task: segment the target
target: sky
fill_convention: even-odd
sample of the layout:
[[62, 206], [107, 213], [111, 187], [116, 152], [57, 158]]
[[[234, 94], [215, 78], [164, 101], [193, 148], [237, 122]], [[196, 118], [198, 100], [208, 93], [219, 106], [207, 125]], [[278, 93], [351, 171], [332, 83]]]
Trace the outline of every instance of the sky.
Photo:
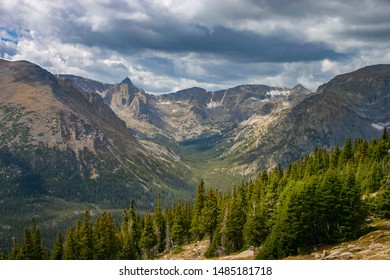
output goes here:
[[118, 83], [128, 76], [135, 85], [151, 93], [165, 93], [196, 86], [211, 90], [224, 89], [243, 84], [263, 84], [272, 86], [291, 87], [299, 83], [313, 90], [338, 74], [349, 72], [368, 65], [390, 63], [390, 0], [330, 0], [326, 1], [292, 0], [86, 0], [79, 1], [66, 0], [0, 0], [0, 58], [10, 60], [28, 60], [41, 66], [54, 74], [73, 74], [108, 83]]

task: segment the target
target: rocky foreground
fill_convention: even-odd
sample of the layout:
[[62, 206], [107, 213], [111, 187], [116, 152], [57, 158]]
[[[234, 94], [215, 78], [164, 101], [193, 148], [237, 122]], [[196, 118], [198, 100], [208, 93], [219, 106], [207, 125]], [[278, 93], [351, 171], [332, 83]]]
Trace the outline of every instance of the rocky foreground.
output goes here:
[[335, 260], [390, 260], [390, 221], [383, 221], [372, 224], [373, 231], [356, 240], [349, 242], [342, 243], [336, 246], [328, 247], [321, 247], [314, 252], [308, 255], [290, 257], [287, 259], [306, 259]]
[[[390, 221], [382, 221], [372, 224], [372, 231], [356, 240], [342, 243], [338, 245], [318, 247], [310, 254], [288, 257], [287, 260], [390, 260]], [[209, 244], [209, 240], [204, 240], [178, 248], [159, 256], [159, 259], [168, 260], [199, 260], [206, 259], [204, 256]], [[256, 249], [249, 248], [249, 249], [239, 253], [218, 258], [220, 260], [251, 260], [255, 259]]]

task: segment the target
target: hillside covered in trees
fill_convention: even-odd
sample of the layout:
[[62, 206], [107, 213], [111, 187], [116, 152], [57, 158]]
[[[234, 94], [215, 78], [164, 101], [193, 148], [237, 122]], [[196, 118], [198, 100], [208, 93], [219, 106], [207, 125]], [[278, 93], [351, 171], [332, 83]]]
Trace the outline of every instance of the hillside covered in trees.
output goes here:
[[43, 241], [34, 219], [31, 228], [24, 228], [24, 241], [13, 240], [12, 251], [0, 253], [1, 259], [152, 259], [162, 252], [178, 248], [187, 243], [205, 239], [210, 239], [210, 245], [204, 256], [215, 257], [246, 249], [250, 246], [259, 247], [258, 259], [279, 259], [310, 251], [316, 246], [340, 242], [360, 236], [366, 229], [366, 218], [379, 218], [390, 219], [390, 138], [385, 128], [381, 139], [369, 141], [358, 139], [354, 141], [348, 139], [342, 148], [336, 147], [330, 151], [323, 149], [317, 149], [300, 160], [291, 164], [284, 170], [279, 166], [270, 171], [261, 171], [256, 179], [234, 186], [231, 194], [224, 194], [214, 189], [207, 189], [202, 179], [199, 184], [196, 197], [193, 203], [179, 201], [170, 207], [162, 209], [160, 195], [154, 211], [141, 214], [136, 212], [134, 199], [131, 201], [130, 208], [123, 211], [121, 222], [116, 225], [111, 214], [105, 211], [97, 216], [85, 211], [84, 219], [79, 221], [64, 233], [59, 232], [50, 251]]

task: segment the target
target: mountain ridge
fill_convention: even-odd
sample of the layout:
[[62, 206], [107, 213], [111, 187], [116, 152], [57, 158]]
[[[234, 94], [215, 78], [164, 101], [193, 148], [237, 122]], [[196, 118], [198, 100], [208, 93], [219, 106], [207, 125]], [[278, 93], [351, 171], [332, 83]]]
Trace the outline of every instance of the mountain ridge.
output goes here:
[[[339, 75], [318, 87], [316, 91], [310, 91], [299, 84], [291, 88], [275, 87], [264, 85], [242, 85], [227, 89], [212, 92], [199, 87], [194, 87], [160, 95], [154, 95], [146, 93], [132, 84], [129, 93], [124, 92], [113, 86], [104, 93], [105, 101], [135, 134], [139, 138], [161, 144], [172, 149], [191, 164], [193, 151], [202, 151], [206, 161], [211, 161], [213, 168], [211, 172], [234, 174], [238, 176], [255, 175], [258, 170], [274, 167], [278, 162], [285, 166], [317, 147], [330, 148], [343, 143], [346, 138], [362, 138], [371, 139], [380, 136], [382, 129], [390, 124], [390, 117], [386, 107], [390, 107], [388, 78], [390, 71], [390, 66], [382, 64], [365, 67], [349, 73]], [[210, 144], [210, 139], [218, 139], [214, 145]], [[201, 168], [198, 173], [203, 173], [207, 168]], [[340, 117], [335, 121], [334, 116]]]
[[[184, 170], [188, 169], [167, 153], [158, 155], [147, 150], [143, 144], [139, 142], [121, 119], [103, 102], [103, 98], [96, 93], [79, 91], [70, 80], [61, 80], [40, 67], [25, 61], [19, 62], [12, 62], [0, 61], [0, 100], [3, 117], [1, 123], [3, 129], [0, 133], [1, 147], [21, 153], [27, 149], [31, 152], [39, 145], [62, 152], [70, 152], [79, 163], [80, 176], [88, 178], [98, 178], [100, 174], [106, 174], [120, 169], [128, 173], [129, 177], [122, 182], [124, 188], [135, 187], [146, 193], [152, 188], [162, 188], [169, 192], [171, 182], [178, 183], [189, 191], [189, 185], [176, 175], [175, 166]], [[163, 170], [167, 173], [167, 178], [160, 177], [159, 173]], [[32, 161], [33, 157], [25, 160]]]

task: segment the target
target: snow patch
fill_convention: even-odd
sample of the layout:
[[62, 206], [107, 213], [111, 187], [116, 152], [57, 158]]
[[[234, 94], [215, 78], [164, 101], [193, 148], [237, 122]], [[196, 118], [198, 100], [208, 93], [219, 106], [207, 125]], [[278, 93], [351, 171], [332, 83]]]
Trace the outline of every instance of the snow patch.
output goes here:
[[212, 94], [210, 102], [206, 104], [206, 108], [209, 109], [220, 107], [224, 106], [223, 105], [223, 102], [225, 98], [226, 94], [227, 91], [225, 90], [224, 94], [221, 100], [221, 101], [217, 102], [219, 101], [213, 101], [214, 95], [214, 91]]
[[169, 105], [172, 103], [169, 101], [165, 102], [160, 102], [157, 104], [162, 105]]
[[272, 90], [268, 92], [267, 91], [267, 95], [271, 97], [271, 98], [273, 97], [284, 96], [288, 96], [292, 93], [291, 92], [290, 90]]
[[372, 123], [371, 126], [378, 130], [383, 130], [384, 128], [385, 127], [379, 124]]
[[221, 102], [219, 102], [211, 101], [211, 102], [206, 104], [206, 108], [209, 109], [220, 107], [222, 106]]

